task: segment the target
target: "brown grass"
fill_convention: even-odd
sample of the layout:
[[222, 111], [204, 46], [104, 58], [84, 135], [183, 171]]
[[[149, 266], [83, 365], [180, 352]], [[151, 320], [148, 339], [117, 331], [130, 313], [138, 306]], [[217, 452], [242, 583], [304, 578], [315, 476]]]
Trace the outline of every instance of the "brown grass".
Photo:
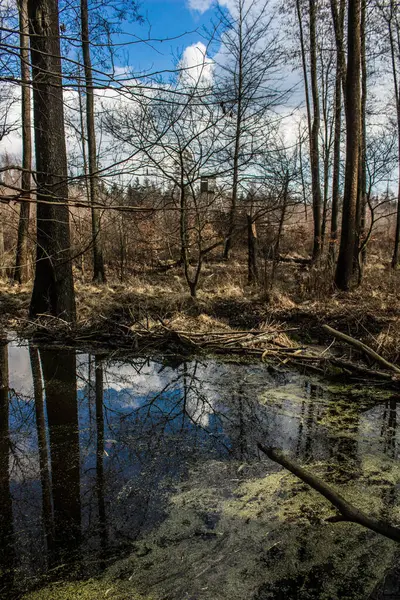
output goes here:
[[[198, 296], [195, 300], [190, 297], [180, 269], [175, 269], [163, 274], [149, 274], [131, 278], [124, 284], [113, 282], [100, 287], [80, 282], [76, 283], [78, 327], [90, 331], [147, 328], [163, 323], [174, 329], [196, 332], [227, 331], [231, 329], [262, 329], [272, 324], [285, 326], [293, 340], [324, 345], [332, 342], [320, 326], [326, 323], [363, 341], [393, 362], [400, 362], [400, 273], [383, 266], [377, 257], [371, 257], [362, 285], [350, 293], [339, 293], [332, 290], [332, 278], [327, 269], [314, 267], [306, 269], [296, 264], [279, 264], [277, 282], [271, 290], [261, 286], [247, 286], [245, 261], [236, 259], [229, 263], [217, 262], [205, 264]], [[15, 286], [3, 281], [0, 285], [0, 324], [3, 329], [10, 328], [17, 329], [26, 323], [31, 286]]]

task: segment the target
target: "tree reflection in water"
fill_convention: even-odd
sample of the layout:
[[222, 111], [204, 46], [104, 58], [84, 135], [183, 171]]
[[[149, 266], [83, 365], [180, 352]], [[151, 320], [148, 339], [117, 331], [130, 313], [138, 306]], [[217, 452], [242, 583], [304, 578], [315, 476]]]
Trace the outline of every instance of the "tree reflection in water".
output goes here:
[[6, 594], [13, 584], [13, 572], [12, 570], [15, 556], [14, 551], [14, 534], [12, 504], [12, 500], [10, 490], [10, 450], [9, 427], [9, 400], [8, 357], [8, 343], [4, 340], [0, 340], [0, 594]]
[[[146, 358], [115, 360], [103, 354], [90, 356], [63, 349], [28, 349], [32, 375], [31, 394], [8, 391], [7, 346], [1, 346], [0, 482], [3, 501], [0, 510], [0, 556], [3, 564], [1, 584], [5, 590], [13, 585], [7, 564], [14, 560], [12, 550], [15, 546], [17, 568], [22, 578], [49, 571], [60, 577], [59, 564], [88, 576], [102, 570], [125, 550], [129, 554], [136, 539], [157, 526], [167, 515], [169, 498], [177, 483], [186, 479], [193, 466], [210, 460], [260, 463], [255, 442], [260, 438], [289, 451], [303, 462], [336, 460], [338, 470], [348, 462], [358, 469], [360, 459], [371, 439], [363, 438], [363, 424], [370, 414], [353, 410], [351, 423], [336, 418], [337, 401], [319, 386], [295, 374], [271, 375], [263, 365], [229, 365], [211, 360], [204, 364], [199, 361], [154, 362]], [[394, 458], [398, 441], [395, 400], [382, 407], [378, 407], [369, 425], [379, 423], [379, 443], [389, 457]], [[310, 560], [312, 551], [305, 537], [298, 561]], [[298, 400], [285, 395], [286, 385], [298, 387]], [[336, 419], [334, 429], [320, 424], [325, 420]], [[393, 491], [384, 501], [393, 507]], [[273, 395], [277, 389], [282, 391], [278, 400]], [[346, 428], [351, 435], [342, 435]], [[10, 447], [12, 472], [9, 466]]]
[[51, 556], [51, 563], [60, 564], [68, 563], [76, 558], [76, 553], [79, 548], [81, 539], [80, 463], [79, 434], [76, 377], [76, 359], [74, 350], [62, 350], [58, 349], [46, 350], [41, 349], [40, 355], [45, 391], [48, 429], [51, 464], [51, 492], [53, 503], [54, 535]]

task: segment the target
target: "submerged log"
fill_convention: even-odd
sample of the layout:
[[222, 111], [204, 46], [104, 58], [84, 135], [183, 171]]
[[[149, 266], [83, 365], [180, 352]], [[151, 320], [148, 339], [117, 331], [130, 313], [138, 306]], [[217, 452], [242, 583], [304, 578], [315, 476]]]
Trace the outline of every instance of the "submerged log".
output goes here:
[[316, 476], [312, 474], [299, 465], [295, 460], [289, 458], [279, 449], [265, 446], [259, 442], [257, 445], [260, 451], [267, 455], [270, 459], [284, 467], [327, 499], [341, 514], [330, 518], [327, 522], [341, 522], [343, 521], [356, 523], [397, 542], [400, 542], [400, 528], [395, 527], [384, 521], [379, 520], [366, 514], [358, 509], [339, 494], [329, 485]]

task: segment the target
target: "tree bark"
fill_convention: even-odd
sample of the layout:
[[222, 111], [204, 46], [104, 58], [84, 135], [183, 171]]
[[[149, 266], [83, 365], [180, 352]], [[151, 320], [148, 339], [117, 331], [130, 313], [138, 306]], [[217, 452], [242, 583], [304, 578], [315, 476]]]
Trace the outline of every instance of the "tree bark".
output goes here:
[[253, 220], [251, 214], [247, 214], [248, 245], [248, 284], [254, 283], [258, 281], [258, 268], [257, 264], [258, 244], [256, 224]]
[[311, 175], [312, 179], [313, 214], [314, 224], [313, 257], [314, 260], [320, 256], [322, 243], [321, 234], [321, 193], [320, 176], [319, 153], [320, 112], [317, 69], [317, 51], [316, 28], [316, 0], [310, 0], [309, 4], [310, 12], [310, 54], [311, 84], [313, 103], [313, 113], [310, 143]]
[[395, 235], [394, 248], [391, 265], [393, 269], [397, 269], [399, 267], [400, 259], [400, 95], [398, 81], [398, 75], [396, 61], [397, 55], [393, 29], [393, 20], [396, 9], [396, 5], [394, 0], [390, 0], [390, 16], [388, 20], [388, 29], [390, 45], [393, 81], [396, 107], [397, 130], [398, 142], [398, 187], [397, 210], [397, 215]]
[[[29, 37], [28, 0], [20, 0], [19, 9], [20, 47], [21, 77], [22, 82], [21, 91], [22, 131], [22, 175], [21, 186], [22, 190], [21, 199], [31, 200], [32, 143], [31, 126], [31, 108], [30, 83]], [[25, 283], [29, 277], [28, 252], [30, 209], [30, 202], [20, 201], [20, 208], [15, 266], [14, 273], [14, 280], [20, 284]]]
[[277, 268], [280, 258], [280, 246], [283, 229], [286, 216], [287, 205], [289, 188], [289, 174], [290, 173], [286, 172], [285, 177], [282, 194], [283, 194], [283, 199], [281, 211], [278, 228], [277, 236], [273, 252], [273, 261], [270, 279], [270, 288], [274, 285], [276, 274]]
[[348, 54], [346, 84], [346, 97], [345, 101], [347, 134], [346, 139], [346, 154], [345, 185], [343, 203], [342, 227], [340, 247], [335, 277], [335, 284], [341, 290], [346, 291], [350, 289], [353, 271], [358, 183], [360, 140], [361, 110], [360, 80], [361, 52], [360, 27], [361, 0], [349, 0], [348, 11]]
[[356, 223], [356, 234], [354, 264], [355, 271], [357, 274], [357, 284], [361, 284], [363, 273], [363, 260], [366, 255], [366, 245], [363, 246], [364, 250], [361, 255], [361, 251], [362, 243], [365, 232], [367, 181], [366, 160], [366, 112], [367, 90], [366, 40], [366, 0], [361, 0], [361, 23], [360, 27], [361, 59], [361, 111], [359, 165], [359, 176], [357, 200]]
[[89, 33], [88, 12], [88, 4], [87, 0], [81, 0], [81, 26], [82, 48], [85, 75], [86, 99], [86, 116], [88, 151], [89, 173], [89, 183], [91, 207], [92, 232], [93, 254], [93, 281], [97, 283], [105, 283], [106, 280], [101, 236], [100, 221], [100, 216], [99, 209], [95, 207], [98, 202], [99, 192], [99, 184], [97, 172], [97, 157], [95, 123], [94, 94], [92, 67], [90, 49]]
[[[37, 245], [35, 278], [30, 307], [30, 318], [36, 318], [39, 314], [48, 313], [70, 322], [75, 320], [75, 301], [73, 281], [70, 242], [69, 209], [65, 203], [68, 199], [68, 180], [64, 122], [64, 117], [58, 11], [58, 0], [28, 0], [33, 89], [37, 192]], [[40, 200], [46, 200], [49, 204], [41, 204]]]
[[241, 146], [242, 124], [242, 106], [243, 84], [243, 36], [242, 32], [243, 22], [243, 16], [242, 12], [243, 6], [243, 0], [239, 0], [239, 24], [238, 41], [239, 45], [238, 52], [237, 95], [237, 106], [235, 130], [235, 143], [233, 161], [232, 194], [231, 199], [231, 204], [229, 216], [229, 222], [228, 233], [224, 245], [224, 249], [223, 256], [225, 260], [229, 260], [229, 255], [232, 247], [232, 243], [235, 230], [235, 224], [237, 208], [237, 202], [239, 182], [239, 158]]
[[332, 194], [331, 229], [330, 235], [329, 250], [329, 260], [332, 265], [335, 263], [337, 250], [340, 189], [340, 175], [342, 116], [342, 88], [345, 77], [345, 63], [343, 47], [343, 38], [345, 7], [345, 0], [340, 0], [340, 6], [338, 11], [336, 0], [331, 0], [331, 11], [335, 29], [336, 49], [336, 69], [335, 92], [335, 125], [334, 136], [333, 159]]

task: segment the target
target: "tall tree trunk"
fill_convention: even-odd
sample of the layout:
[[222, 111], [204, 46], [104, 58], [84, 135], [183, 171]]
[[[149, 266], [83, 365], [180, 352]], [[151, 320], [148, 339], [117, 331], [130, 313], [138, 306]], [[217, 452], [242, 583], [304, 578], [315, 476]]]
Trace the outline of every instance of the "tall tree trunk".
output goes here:
[[321, 238], [321, 255], [324, 251], [327, 225], [329, 186], [329, 181], [331, 161], [330, 160], [334, 127], [334, 122], [330, 118], [328, 102], [329, 94], [329, 80], [332, 68], [332, 60], [330, 56], [326, 65], [321, 54], [321, 80], [322, 108], [324, 134], [323, 153], [323, 206], [322, 215]]
[[337, 60], [340, 66], [343, 97], [346, 98], [346, 60], [344, 42], [344, 22], [346, 6], [346, 0], [339, 0], [339, 8], [337, 4], [338, 0], [331, 0], [331, 11], [335, 35], [335, 40], [337, 56]]
[[34, 318], [43, 313], [49, 313], [68, 321], [75, 320], [75, 301], [72, 270], [70, 239], [68, 196], [68, 180], [64, 122], [64, 116], [58, 12], [58, 0], [28, 0], [33, 89], [37, 194], [37, 246], [35, 278], [30, 308], [30, 317]]
[[242, 30], [243, 26], [243, 0], [239, 0], [239, 44], [238, 63], [237, 86], [237, 97], [236, 101], [237, 107], [235, 129], [235, 141], [233, 161], [232, 193], [231, 200], [231, 204], [229, 216], [229, 223], [227, 236], [225, 240], [223, 256], [225, 260], [228, 260], [232, 245], [235, 228], [235, 224], [237, 209], [237, 203], [239, 184], [239, 158], [241, 147], [242, 126], [243, 76], [243, 34]]
[[353, 270], [358, 184], [361, 114], [360, 76], [361, 56], [360, 24], [361, 0], [349, 0], [348, 9], [348, 54], [346, 84], [346, 102], [345, 100], [347, 133], [346, 140], [346, 154], [345, 185], [343, 203], [342, 228], [339, 254], [335, 277], [335, 283], [338, 288], [345, 291], [350, 289]]
[[21, 77], [22, 84], [21, 95], [22, 127], [22, 177], [21, 186], [22, 190], [21, 199], [27, 198], [27, 202], [21, 201], [20, 208], [15, 266], [14, 273], [14, 280], [20, 284], [25, 283], [29, 277], [28, 254], [28, 243], [30, 211], [31, 187], [32, 153], [31, 114], [30, 78], [29, 43], [29, 33], [28, 0], [20, 0], [19, 9], [20, 47]]
[[[304, 85], [306, 105], [307, 120], [309, 144], [310, 148], [310, 156], [311, 154], [311, 133], [312, 129], [311, 118], [311, 106], [310, 102], [308, 78], [306, 54], [304, 39], [303, 22], [302, 18], [300, 0], [296, 0], [296, 9], [299, 26], [300, 46], [301, 54]], [[301, 177], [304, 200], [306, 222], [307, 220], [307, 208], [305, 194], [305, 187], [303, 170], [301, 167]], [[302, 164], [301, 155], [300, 157], [300, 165]], [[300, 156], [301, 154], [301, 141], [300, 143]]]
[[310, 150], [313, 204], [314, 233], [313, 250], [313, 260], [317, 259], [321, 252], [321, 203], [320, 169], [319, 164], [319, 145], [320, 113], [318, 83], [317, 70], [317, 52], [316, 29], [316, 0], [310, 0], [309, 4], [310, 10], [310, 56], [311, 78], [311, 84], [313, 103], [313, 113], [310, 143]]
[[299, 125], [299, 145], [298, 143], [299, 151], [300, 176], [302, 193], [302, 198], [304, 206], [304, 212], [305, 220], [307, 223], [308, 217], [307, 205], [306, 190], [305, 181], [303, 168], [302, 167], [303, 162], [302, 155], [302, 148], [303, 142], [300, 127]]
[[[398, 68], [396, 62], [398, 53], [396, 52], [396, 48], [393, 27], [393, 19], [395, 14], [396, 8], [395, 0], [390, 0], [390, 16], [388, 20], [388, 27], [391, 55], [392, 71], [394, 90], [396, 105], [397, 130], [398, 142], [398, 187], [397, 210], [397, 215], [394, 248], [391, 265], [393, 269], [397, 269], [399, 267], [400, 259], [400, 94], [398, 82]], [[395, 28], [396, 23], [394, 25]]]
[[331, 7], [333, 20], [335, 24], [336, 50], [336, 68], [335, 91], [335, 125], [334, 136], [333, 159], [332, 194], [331, 229], [330, 235], [329, 250], [329, 258], [332, 265], [335, 263], [338, 234], [339, 201], [340, 193], [340, 175], [342, 114], [342, 96], [341, 91], [345, 74], [343, 70], [345, 67], [345, 62], [343, 52], [343, 37], [345, 6], [345, 0], [340, 0], [340, 7], [338, 12], [336, 0], [331, 0]]
[[88, 4], [87, 0], [81, 0], [81, 30], [83, 58], [85, 75], [86, 93], [86, 118], [87, 130], [90, 191], [92, 226], [93, 260], [93, 281], [97, 283], [104, 283], [106, 280], [101, 238], [100, 219], [100, 214], [99, 210], [96, 206], [99, 198], [99, 186], [98, 175], [95, 125], [94, 94], [92, 68], [90, 50], [88, 12]]
[[357, 253], [358, 285], [360, 285], [363, 277], [363, 268], [366, 258], [366, 246], [363, 242], [365, 234], [367, 199], [367, 179], [366, 156], [366, 137], [367, 133], [366, 124], [367, 83], [366, 45], [366, 0], [361, 0], [361, 83], [362, 87], [361, 98], [361, 137], [360, 150], [359, 173], [359, 191], [358, 196], [360, 205], [359, 208], [359, 223], [357, 235], [357, 245], [355, 249]]

